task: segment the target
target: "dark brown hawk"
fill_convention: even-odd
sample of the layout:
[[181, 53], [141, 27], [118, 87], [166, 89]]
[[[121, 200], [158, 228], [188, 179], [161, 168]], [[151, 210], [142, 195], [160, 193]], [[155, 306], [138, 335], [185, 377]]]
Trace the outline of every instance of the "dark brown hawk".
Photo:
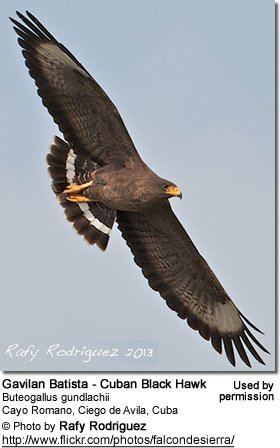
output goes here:
[[56, 137], [47, 158], [53, 189], [65, 211], [66, 216], [77, 231], [91, 244], [96, 244], [105, 251], [115, 219], [134, 256], [135, 263], [140, 266], [151, 287], [160, 293], [169, 307], [173, 310], [204, 338], [211, 341], [216, 351], [222, 353], [223, 346], [229, 361], [235, 366], [235, 348], [246, 365], [250, 366], [246, 348], [260, 364], [265, 364], [251, 342], [267, 353], [267, 351], [250, 331], [248, 326], [261, 333], [236, 307], [206, 262], [199, 253], [186, 232], [172, 211], [168, 199], [173, 196], [182, 196], [178, 187], [171, 182], [157, 176], [141, 159], [116, 108], [106, 94], [89, 73], [67, 49], [53, 37], [33, 15], [27, 12], [27, 16], [17, 13], [22, 23], [12, 19], [27, 67], [38, 88], [38, 93], [65, 138], [66, 142]]

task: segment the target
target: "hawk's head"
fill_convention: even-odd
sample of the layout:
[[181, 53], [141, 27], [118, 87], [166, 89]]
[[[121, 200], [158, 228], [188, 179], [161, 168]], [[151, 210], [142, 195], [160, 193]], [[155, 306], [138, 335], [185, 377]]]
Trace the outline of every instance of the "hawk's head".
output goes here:
[[175, 184], [171, 183], [164, 183], [164, 185], [163, 185], [165, 197], [171, 198], [169, 197], [179, 197], [181, 200], [182, 198], [182, 193], [181, 191]]
[[182, 193], [181, 191], [174, 183], [169, 181], [165, 179], [160, 179], [157, 186], [157, 189], [160, 197], [166, 198], [168, 199], [172, 197], [178, 197], [182, 200]]

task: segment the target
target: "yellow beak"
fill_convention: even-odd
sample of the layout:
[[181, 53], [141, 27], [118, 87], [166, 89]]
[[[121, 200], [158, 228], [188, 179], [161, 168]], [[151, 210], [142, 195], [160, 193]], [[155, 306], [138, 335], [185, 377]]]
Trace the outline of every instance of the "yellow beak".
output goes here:
[[176, 186], [173, 186], [171, 185], [167, 187], [165, 191], [165, 195], [166, 194], [170, 196], [172, 196], [179, 197], [181, 200], [182, 198], [182, 193], [180, 189]]

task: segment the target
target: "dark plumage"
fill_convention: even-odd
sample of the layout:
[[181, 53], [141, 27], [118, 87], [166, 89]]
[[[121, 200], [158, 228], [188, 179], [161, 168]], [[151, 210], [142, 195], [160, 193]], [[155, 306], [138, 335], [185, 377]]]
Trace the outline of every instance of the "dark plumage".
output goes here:
[[236, 307], [206, 262], [201, 256], [171, 209], [168, 199], [173, 196], [182, 196], [180, 190], [171, 182], [156, 176], [141, 159], [116, 108], [105, 93], [88, 72], [66, 48], [54, 38], [34, 16], [27, 12], [27, 17], [17, 13], [22, 22], [12, 19], [27, 67], [38, 88], [38, 93], [65, 138], [66, 142], [57, 137], [47, 157], [53, 189], [65, 211], [67, 219], [72, 222], [75, 229], [91, 244], [96, 244], [105, 251], [114, 222], [118, 221], [118, 227], [131, 250], [136, 264], [140, 266], [151, 287], [160, 293], [169, 307], [173, 310], [204, 338], [210, 340], [215, 350], [220, 353], [224, 350], [229, 361], [235, 366], [235, 350], [246, 365], [250, 366], [247, 351], [260, 363], [265, 364], [251, 342], [268, 353], [251, 332], [248, 326], [260, 332]]

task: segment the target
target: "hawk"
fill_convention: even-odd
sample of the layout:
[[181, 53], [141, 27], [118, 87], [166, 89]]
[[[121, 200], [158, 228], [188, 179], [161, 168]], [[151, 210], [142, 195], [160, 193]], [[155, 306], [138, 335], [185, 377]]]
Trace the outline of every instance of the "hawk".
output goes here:
[[211, 341], [213, 347], [219, 354], [224, 350], [230, 363], [235, 366], [236, 351], [247, 366], [251, 367], [248, 352], [260, 363], [264, 364], [255, 346], [268, 353], [249, 328], [261, 333], [237, 308], [205, 260], [200, 254], [172, 210], [169, 201], [171, 197], [182, 197], [181, 191], [174, 183], [160, 177], [145, 164], [138, 153], [117, 109], [106, 94], [86, 69], [31, 13], [26, 12], [26, 16], [17, 12], [20, 21], [12, 19], [27, 67], [38, 88], [38, 93], [63, 135], [65, 141], [56, 136], [47, 158], [48, 167], [52, 180], [52, 187], [74, 228], [91, 244], [96, 244], [102, 251], [106, 249], [114, 222], [117, 221], [120, 232], [133, 253], [135, 262], [141, 269], [153, 290], [158, 291], [169, 307], [173, 310], [204, 338]]

